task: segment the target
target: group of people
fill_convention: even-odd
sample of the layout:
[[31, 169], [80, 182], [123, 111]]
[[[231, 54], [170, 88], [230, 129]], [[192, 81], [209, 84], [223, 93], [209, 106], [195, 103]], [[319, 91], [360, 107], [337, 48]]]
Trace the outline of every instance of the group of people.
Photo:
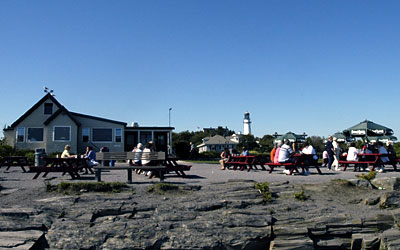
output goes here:
[[[87, 159], [90, 166], [94, 166], [98, 165], [98, 162], [96, 160], [96, 154], [92, 147], [91, 146], [87, 146], [86, 149], [86, 150], [85, 154], [81, 157]], [[61, 158], [76, 158], [79, 156], [77, 155], [73, 155], [71, 152], [71, 147], [70, 145], [66, 145], [64, 148], [64, 150], [61, 155]]]
[[[299, 154], [310, 155], [312, 156], [304, 159], [303, 170], [304, 175], [310, 175], [309, 167], [317, 163], [318, 157], [315, 150], [313, 146], [306, 141], [304, 142], [301, 150], [297, 150], [295, 143], [291, 144], [289, 140], [285, 138], [284, 142], [280, 141], [276, 144], [275, 143], [270, 155], [270, 161], [274, 163], [293, 163], [295, 159], [294, 155], [297, 151]], [[290, 170], [287, 168], [282, 172], [286, 174], [290, 174]]]
[[[327, 141], [325, 150], [323, 154], [324, 163], [329, 170], [339, 170], [339, 160], [343, 159], [344, 160], [354, 162], [358, 162], [360, 159], [359, 154], [370, 154], [374, 153], [381, 154], [385, 154], [389, 155], [380, 157], [380, 162], [379, 166], [376, 166], [378, 172], [384, 172], [384, 167], [385, 163], [394, 162], [396, 161], [396, 153], [390, 140], [387, 143], [387, 149], [385, 148], [383, 143], [379, 141], [377, 143], [373, 142], [368, 143], [364, 145], [362, 149], [357, 149], [355, 142], [351, 142], [347, 152], [343, 152], [338, 143], [337, 138], [329, 136]], [[366, 169], [366, 164], [360, 164], [360, 168], [364, 170]], [[370, 156], [361, 156], [366, 160]]]

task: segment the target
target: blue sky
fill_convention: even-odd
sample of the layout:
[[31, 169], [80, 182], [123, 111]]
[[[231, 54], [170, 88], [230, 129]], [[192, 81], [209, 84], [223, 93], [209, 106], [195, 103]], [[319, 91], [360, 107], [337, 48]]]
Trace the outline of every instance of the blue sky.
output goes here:
[[54, 90], [57, 99], [71, 111], [127, 122], [135, 121], [144, 126], [168, 126], [168, 109], [172, 107], [171, 122], [177, 132], [221, 125], [237, 131], [243, 131], [243, 113], [249, 110], [252, 121], [252, 132], [257, 136], [290, 131], [312, 135], [326, 136], [367, 119], [394, 129], [396, 136], [400, 131], [400, 118], [398, 114], [398, 99], [400, 91], [400, 32], [399, 1], [295, 1], [189, 1], [185, 0], [143, 1], [18, 1], [0, 0], [0, 73], [1, 99], [0, 125], [10, 125], [44, 95], [43, 84]]

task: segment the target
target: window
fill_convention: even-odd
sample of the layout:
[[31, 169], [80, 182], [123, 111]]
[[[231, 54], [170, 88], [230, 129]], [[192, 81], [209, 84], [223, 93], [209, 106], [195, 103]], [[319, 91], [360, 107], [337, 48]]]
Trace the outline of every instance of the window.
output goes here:
[[21, 127], [20, 127], [18, 128], [17, 129], [17, 134], [16, 136], [17, 142], [24, 142], [25, 140], [25, 128]]
[[53, 140], [56, 141], [70, 141], [71, 133], [71, 128], [69, 127], [64, 127], [60, 126], [58, 127], [54, 127], [53, 132]]
[[45, 103], [44, 106], [44, 114], [52, 114], [53, 112], [53, 103]]
[[82, 141], [85, 142], [89, 142], [90, 138], [90, 128], [83, 128], [82, 131]]
[[92, 141], [95, 142], [112, 142], [112, 129], [110, 128], [93, 128], [92, 131]]
[[42, 128], [28, 128], [28, 141], [31, 142], [43, 142], [44, 136], [44, 129]]
[[116, 128], [115, 131], [115, 142], [121, 142], [122, 140], [122, 129], [120, 128]]

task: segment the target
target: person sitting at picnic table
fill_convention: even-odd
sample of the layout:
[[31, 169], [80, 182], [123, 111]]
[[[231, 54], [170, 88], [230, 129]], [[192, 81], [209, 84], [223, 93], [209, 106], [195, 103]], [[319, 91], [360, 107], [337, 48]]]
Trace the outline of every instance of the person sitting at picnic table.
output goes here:
[[349, 147], [348, 150], [346, 158], [346, 161], [357, 161], [359, 160], [358, 155], [360, 152], [361, 151], [354, 146], [356, 146], [354, 142], [351, 142]]
[[387, 144], [387, 153], [388, 151], [390, 162], [391, 160], [394, 164], [395, 163], [397, 159], [396, 154], [396, 152], [393, 146], [391, 141], [388, 141]]
[[[142, 155], [143, 160], [142, 161], [142, 165], [144, 166], [153, 164], [152, 163], [152, 161], [150, 159], [150, 152], [156, 151], [152, 149], [154, 148], [154, 146], [152, 141], [149, 141], [146, 145], [144, 149], [143, 150], [144, 155]], [[150, 176], [152, 175], [152, 171], [148, 171], [144, 173], [146, 176]]]
[[135, 153], [134, 156], [133, 165], [136, 166], [142, 166], [142, 159], [141, 161], [143, 151], [142, 150], [143, 145], [142, 143], [138, 143], [136, 147], [131, 151]]
[[277, 148], [275, 152], [273, 163], [279, 163], [279, 152], [282, 145], [282, 141], [279, 141], [277, 145]]
[[221, 166], [221, 170], [225, 170], [226, 168], [225, 163], [228, 162], [229, 162], [231, 155], [230, 157], [230, 153], [228, 149], [226, 148], [224, 148], [224, 149], [220, 155], [221, 159], [220, 162], [219, 160]]
[[[279, 163], [290, 163], [294, 162], [293, 155], [294, 151], [293, 150], [290, 146], [289, 144], [290, 144], [289, 140], [285, 139], [284, 142], [284, 144], [280, 147], [278, 159]], [[284, 171], [283, 169], [283, 173], [288, 174], [290, 173], [290, 171], [286, 166]]]
[[93, 150], [93, 147], [91, 146], [87, 146], [86, 149], [86, 151], [84, 155], [84, 158], [88, 159], [88, 163], [90, 166], [94, 166], [98, 165], [98, 162], [96, 160], [96, 154]]
[[[381, 156], [383, 157], [380, 157], [380, 166], [378, 166], [378, 170], [376, 170], [380, 173], [384, 172], [384, 167], [385, 163], [390, 162], [389, 157], [385, 156]], [[385, 147], [384, 147], [382, 142], [379, 141], [377, 144], [378, 148], [377, 149], [379, 154], [388, 154], [388, 152]]]
[[277, 145], [278, 144], [274, 143], [273, 147], [270, 153], [270, 162], [274, 162], [274, 158], [276, 153]]
[[304, 161], [304, 170], [303, 174], [306, 175], [310, 175], [309, 166], [315, 166], [317, 163], [318, 157], [316, 154], [316, 152], [312, 145], [310, 145], [306, 140], [303, 144], [303, 148], [301, 152], [303, 154], [308, 155], [312, 155], [312, 157], [310, 158], [306, 158]]
[[327, 167], [328, 161], [328, 153], [325, 149], [322, 154], [323, 161], [323, 165], [321, 166], [326, 167]]
[[62, 154], [61, 153], [61, 158], [75, 158], [76, 156], [77, 155], [73, 155], [70, 153], [71, 147], [70, 145], [66, 145], [64, 148], [64, 150]]
[[249, 156], [250, 155], [248, 150], [246, 149], [248, 148], [243, 148], [243, 153], [242, 151], [241, 156]]

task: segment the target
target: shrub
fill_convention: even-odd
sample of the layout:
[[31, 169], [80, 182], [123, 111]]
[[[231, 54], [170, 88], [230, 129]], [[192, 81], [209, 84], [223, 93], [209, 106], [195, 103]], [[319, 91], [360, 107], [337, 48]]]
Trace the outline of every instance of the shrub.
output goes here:
[[255, 189], [257, 189], [263, 197], [265, 202], [270, 202], [272, 199], [272, 194], [269, 189], [269, 183], [267, 182], [263, 182], [265, 183], [255, 183]]
[[361, 180], [366, 180], [370, 182], [372, 180], [376, 177], [377, 172], [375, 171], [371, 171], [367, 174], [362, 173], [361, 175], [357, 175], [355, 176]]
[[305, 201], [310, 197], [306, 195], [304, 191], [305, 190], [302, 190], [299, 192], [294, 193], [294, 198], [297, 200], [301, 201]]

